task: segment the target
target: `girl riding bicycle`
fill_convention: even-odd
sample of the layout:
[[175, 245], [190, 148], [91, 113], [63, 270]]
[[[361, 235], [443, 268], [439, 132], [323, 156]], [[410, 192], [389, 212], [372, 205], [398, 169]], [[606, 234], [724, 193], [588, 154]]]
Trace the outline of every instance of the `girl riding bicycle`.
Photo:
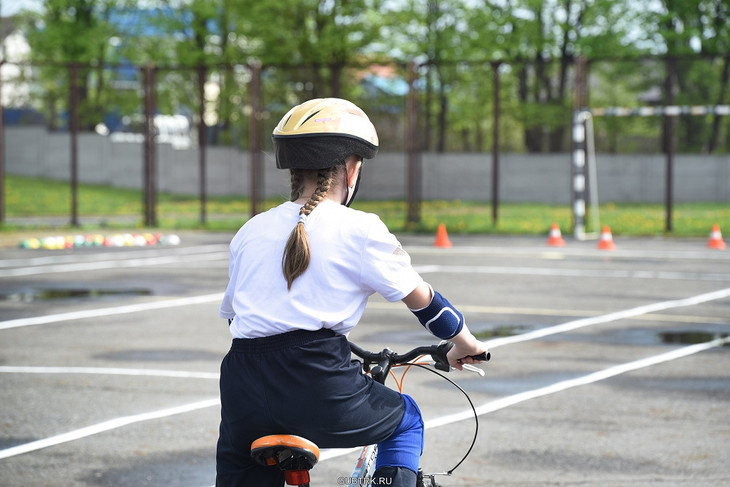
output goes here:
[[346, 337], [362, 316], [369, 296], [377, 292], [389, 301], [402, 300], [432, 334], [455, 343], [447, 358], [455, 369], [477, 361], [468, 356], [484, 353], [485, 348], [469, 331], [461, 314], [439, 293], [422, 280], [412, 267], [409, 256], [377, 216], [349, 208], [357, 191], [363, 159], [373, 159], [378, 149], [378, 135], [365, 113], [349, 101], [333, 98], [310, 100], [289, 110], [272, 133], [278, 168], [291, 170], [291, 200], [249, 220], [234, 237], [230, 245], [229, 282], [218, 314], [229, 321], [233, 343], [220, 368], [221, 420], [217, 452], [217, 486], [281, 487], [285, 479], [282, 471], [257, 465], [250, 457], [251, 442], [267, 434], [286, 433], [302, 436], [325, 448], [342, 448], [377, 443], [379, 451], [374, 479], [388, 479], [382, 484], [413, 487], [423, 444], [423, 420], [414, 400], [370, 379], [353, 360]]

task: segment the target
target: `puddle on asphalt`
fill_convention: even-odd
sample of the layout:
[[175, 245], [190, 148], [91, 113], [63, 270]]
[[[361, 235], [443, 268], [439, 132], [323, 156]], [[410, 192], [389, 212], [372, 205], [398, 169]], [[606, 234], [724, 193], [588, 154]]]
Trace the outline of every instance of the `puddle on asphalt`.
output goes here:
[[501, 325], [493, 326], [485, 325], [479, 326], [479, 324], [474, 325], [470, 324], [475, 337], [481, 340], [518, 335], [530, 331], [527, 327], [516, 325]]
[[[561, 333], [545, 336], [541, 340], [553, 342], [567, 341], [611, 345], [630, 345], [641, 346], [662, 344], [669, 345], [690, 345], [703, 343], [730, 336], [727, 330], [727, 326], [716, 326], [708, 325], [701, 329], [682, 329], [658, 331], [654, 329], [643, 327], [637, 327], [615, 330], [607, 330], [597, 333], [584, 333], [579, 330], [575, 332]], [[473, 330], [475, 336], [482, 340], [523, 334], [539, 328], [522, 325], [483, 326]], [[730, 343], [725, 343], [723, 347], [730, 347]]]
[[75, 299], [106, 299], [118, 297], [141, 296], [151, 295], [153, 293], [149, 289], [133, 288], [98, 288], [66, 287], [64, 288], [27, 288], [14, 290], [0, 291], [0, 300], [16, 302], [28, 302], [52, 300]]
[[[728, 334], [715, 333], [704, 331], [691, 330], [687, 331], [682, 331], [662, 332], [657, 335], [663, 344], [696, 344], [703, 343], [720, 338], [726, 338]], [[724, 346], [730, 346], [727, 342]]]

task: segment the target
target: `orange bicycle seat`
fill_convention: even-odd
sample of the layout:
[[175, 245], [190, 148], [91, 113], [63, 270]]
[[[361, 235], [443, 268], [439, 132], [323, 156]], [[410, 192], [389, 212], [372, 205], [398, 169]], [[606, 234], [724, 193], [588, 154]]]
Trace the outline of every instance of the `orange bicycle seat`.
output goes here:
[[265, 436], [257, 439], [251, 445], [251, 456], [256, 463], [265, 466], [276, 466], [285, 471], [287, 485], [308, 485], [309, 479], [309, 471], [318, 461], [320, 451], [316, 444], [304, 438], [298, 436], [285, 434], [278, 434]]

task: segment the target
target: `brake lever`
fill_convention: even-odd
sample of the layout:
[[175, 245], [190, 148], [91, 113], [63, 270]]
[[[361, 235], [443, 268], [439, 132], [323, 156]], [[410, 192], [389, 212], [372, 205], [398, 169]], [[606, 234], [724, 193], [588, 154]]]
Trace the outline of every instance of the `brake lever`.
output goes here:
[[467, 371], [478, 374], [481, 378], [485, 376], [485, 374], [484, 370], [470, 364], [463, 364], [462, 366], [462, 370]]
[[[477, 374], [482, 377], [485, 377], [485, 372], [481, 369], [473, 365], [469, 364], [462, 364], [462, 370], [470, 371]], [[480, 354], [476, 355], [471, 355], [467, 357], [484, 362], [489, 361], [491, 357], [491, 352], [485, 351]]]

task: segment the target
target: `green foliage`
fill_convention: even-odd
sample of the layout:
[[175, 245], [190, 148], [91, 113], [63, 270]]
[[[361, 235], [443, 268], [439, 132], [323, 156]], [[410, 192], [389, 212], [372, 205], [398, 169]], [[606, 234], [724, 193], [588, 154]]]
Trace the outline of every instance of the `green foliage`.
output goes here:
[[[591, 60], [612, 59], [612, 66], [591, 70], [590, 103], [595, 106], [609, 102], [633, 106], [645, 104], [641, 97], [648, 89], [665, 86], [666, 66], [640, 60], [645, 54], [712, 55], [717, 59], [679, 65], [676, 78], [677, 104], [729, 104], [730, 4], [725, 0], [635, 2], [628, 0], [468, 0], [353, 0], [343, 1], [321, 0], [154, 0], [44, 0], [42, 12], [27, 16], [26, 30], [32, 49], [32, 60], [39, 63], [37, 106], [47, 113], [52, 129], [61, 124], [68, 104], [69, 70], [54, 63], [83, 62], [80, 83], [83, 128], [91, 129], [107, 111], [129, 116], [141, 111], [139, 79], [120, 85], [114, 63], [132, 63], [132, 70], [149, 63], [158, 66], [156, 104], [159, 112], [197, 114], [201, 81], [209, 86], [206, 121], [213, 126], [212, 142], [243, 145], [248, 132], [250, 63], [261, 62], [264, 68], [264, 119], [267, 129], [285, 108], [306, 98], [325, 96], [352, 97], [384, 118], [389, 130], [395, 110], [404, 118], [404, 100], [392, 94], [364, 92], [362, 82], [368, 66], [378, 63], [393, 65], [395, 74], [405, 78], [402, 63], [419, 62], [420, 113], [427, 150], [486, 150], [490, 136], [492, 105], [491, 61], [500, 60], [503, 149], [524, 151], [569, 151], [566, 127], [575, 92], [573, 62], [580, 56]], [[730, 138], [727, 120], [683, 117], [677, 135], [678, 150], [727, 151]], [[632, 136], [644, 136], [643, 123], [627, 122], [624, 127], [608, 121], [607, 146], [624, 146], [616, 133], [636, 128]], [[199, 79], [194, 69], [206, 65], [205, 80]], [[392, 144], [403, 148], [402, 136]], [[631, 58], [631, 65], [616, 61]]]

